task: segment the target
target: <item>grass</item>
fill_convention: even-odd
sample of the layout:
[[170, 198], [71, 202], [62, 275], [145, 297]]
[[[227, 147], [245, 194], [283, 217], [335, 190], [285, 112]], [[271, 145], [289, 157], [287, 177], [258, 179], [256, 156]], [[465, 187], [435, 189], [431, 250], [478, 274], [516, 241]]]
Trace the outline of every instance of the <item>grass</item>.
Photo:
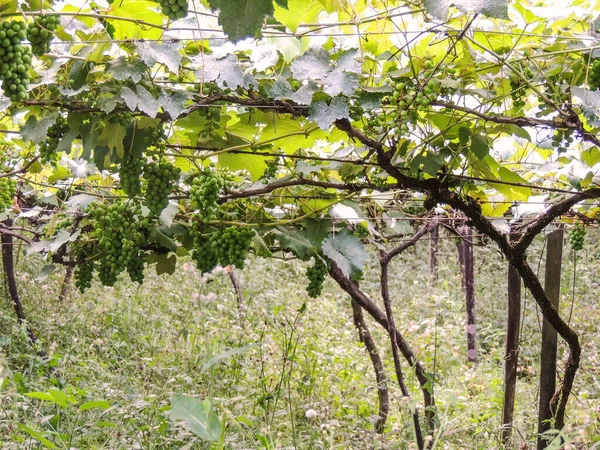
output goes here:
[[[372, 432], [377, 412], [375, 376], [365, 351], [357, 341], [349, 300], [329, 279], [320, 299], [307, 298], [303, 263], [255, 259], [239, 275], [244, 292], [244, 308], [240, 312], [227, 274], [200, 276], [191, 263], [182, 261], [174, 275], [155, 275], [150, 267], [142, 287], [124, 280], [112, 289], [95, 285], [83, 295], [73, 291], [62, 303], [57, 300], [61, 279], [60, 273], [37, 281], [43, 263], [36, 258], [20, 258], [18, 276], [25, 309], [39, 337], [39, 348], [49, 353], [49, 363], [28, 346], [24, 330], [16, 324], [9, 302], [5, 299], [0, 314], [0, 347], [6, 379], [0, 393], [0, 447], [4, 449], [70, 448], [85, 449], [193, 449], [211, 448], [193, 435], [185, 425], [172, 423], [168, 417], [171, 396], [178, 393], [210, 399], [226, 427], [224, 445], [226, 449], [414, 449], [410, 407], [422, 399], [409, 366], [402, 366], [413, 398], [403, 399], [395, 382], [387, 338], [374, 323], [369, 322], [386, 364], [390, 384], [391, 412], [383, 437]], [[399, 257], [389, 269], [397, 324], [429, 371], [436, 371], [436, 399], [439, 422], [438, 449], [478, 449], [499, 448], [505, 326], [507, 265], [492, 246], [476, 248], [476, 293], [480, 363], [467, 365], [464, 302], [453, 239], [444, 239], [440, 249], [439, 281], [431, 282], [427, 269], [427, 243]], [[597, 298], [599, 261], [592, 250], [579, 253], [572, 324], [580, 334], [585, 353], [568, 410], [568, 435], [574, 448], [590, 448], [600, 441], [600, 316]], [[540, 328], [538, 315], [530, 296], [525, 299], [521, 352], [521, 377], [518, 382], [515, 445], [535, 443]], [[573, 268], [569, 250], [565, 253], [561, 304], [566, 317], [570, 308]], [[371, 268], [360, 286], [377, 301], [377, 274]], [[529, 257], [535, 268], [542, 245], [539, 241]], [[224, 352], [246, 346], [245, 350], [228, 357]]]

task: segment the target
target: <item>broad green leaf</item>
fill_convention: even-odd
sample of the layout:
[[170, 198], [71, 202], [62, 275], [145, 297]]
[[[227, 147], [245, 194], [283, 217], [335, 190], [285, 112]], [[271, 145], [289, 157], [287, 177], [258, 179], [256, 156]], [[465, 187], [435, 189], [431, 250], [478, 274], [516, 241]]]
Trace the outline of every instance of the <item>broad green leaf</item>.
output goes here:
[[105, 21], [114, 27], [113, 37], [118, 40], [135, 39], [159, 39], [162, 35], [164, 31], [160, 28], [165, 19], [162, 15], [157, 13], [158, 6], [155, 2], [147, 0], [128, 0], [124, 1], [114, 1], [110, 6], [110, 15], [117, 17], [125, 17], [142, 21], [155, 25], [156, 26], [140, 26], [134, 22], [112, 19], [105, 19]]
[[316, 254], [315, 249], [312, 243], [308, 240], [304, 234], [288, 229], [276, 229], [271, 232], [272, 236], [279, 241], [284, 249], [292, 251], [295, 254], [302, 260], [306, 261]]
[[30, 116], [20, 130], [21, 135], [25, 141], [32, 141], [37, 143], [45, 140], [47, 135], [48, 130], [56, 121], [58, 114], [54, 113], [39, 119], [33, 115]]
[[155, 64], [164, 64], [172, 73], [178, 73], [180, 67], [182, 56], [180, 52], [181, 46], [180, 42], [149, 42], [143, 41], [136, 43], [138, 51], [142, 60], [147, 66], [151, 67]]
[[243, 354], [254, 348], [262, 345], [262, 343], [253, 343], [240, 347], [231, 349], [221, 353], [213, 357], [202, 366], [200, 370], [201, 374], [215, 365], [233, 356]]
[[241, 87], [247, 88], [256, 85], [256, 81], [250, 76], [243, 73], [240, 67], [238, 59], [236, 55], [230, 55], [224, 58], [217, 58], [210, 55], [204, 55], [199, 59], [200, 67], [196, 72], [197, 78], [202, 82], [215, 81], [221, 87], [227, 87], [234, 89]]
[[108, 63], [106, 69], [107, 73], [110, 73], [116, 80], [123, 81], [130, 79], [135, 83], [138, 83], [144, 75], [147, 67], [140, 59], [129, 60], [126, 56], [122, 56], [117, 59]]
[[175, 272], [177, 259], [176, 255], [172, 254], [165, 254], [153, 253], [148, 256], [147, 260], [148, 264], [156, 263], [156, 271], [157, 275], [167, 274], [171, 275]]
[[117, 154], [121, 159], [124, 154], [124, 149], [123, 142], [126, 135], [126, 129], [121, 125], [117, 122], [111, 122], [106, 123], [103, 131], [99, 137], [98, 142], [102, 145], [106, 145], [111, 152], [115, 150]]
[[447, 20], [450, 5], [454, 6], [463, 12], [480, 13], [486, 16], [503, 19], [508, 19], [508, 0], [488, 0], [484, 1], [476, 0], [424, 0], [424, 5], [427, 12], [436, 18], [442, 20]]
[[360, 278], [364, 264], [369, 260], [369, 256], [359, 238], [349, 233], [345, 228], [344, 230], [334, 234], [323, 241], [322, 246], [323, 253], [338, 265], [346, 277]]
[[191, 431], [199, 437], [208, 441], [219, 441], [221, 434], [221, 424], [217, 415], [213, 410], [210, 400], [206, 399], [204, 401], [183, 395], [175, 395], [171, 401], [172, 408], [170, 412], [170, 418], [173, 420], [180, 420], [184, 421]]
[[213, 10], [220, 9], [218, 21], [222, 27], [224, 32], [230, 40], [236, 42], [247, 37], [259, 37], [261, 34], [261, 30], [265, 17], [272, 15], [274, 11], [273, 0], [207, 0]]
[[314, 23], [323, 8], [319, 3], [302, 0], [287, 0], [287, 6], [275, 5], [274, 17], [278, 21], [289, 28], [294, 34], [298, 29], [299, 25], [303, 23]]
[[489, 150], [487, 139], [485, 137], [478, 134], [473, 134], [471, 137], [471, 151], [478, 159], [482, 159], [488, 154]]
[[334, 97], [329, 105], [324, 101], [319, 101], [313, 104], [310, 109], [309, 119], [315, 122], [321, 129], [325, 130], [329, 129], [334, 122], [339, 119], [349, 118], [349, 106], [347, 100], [341, 97]]
[[308, 79], [313, 80], [325, 80], [331, 69], [329, 52], [321, 48], [319, 49], [311, 49], [292, 63], [290, 68], [294, 77], [299, 80], [304, 80]]
[[122, 87], [120, 94], [128, 108], [132, 111], [138, 109], [146, 114], [150, 117], [155, 118], [158, 112], [160, 107], [158, 102], [151, 93], [146, 90], [142, 85], [136, 85], [136, 92], [127, 87]]

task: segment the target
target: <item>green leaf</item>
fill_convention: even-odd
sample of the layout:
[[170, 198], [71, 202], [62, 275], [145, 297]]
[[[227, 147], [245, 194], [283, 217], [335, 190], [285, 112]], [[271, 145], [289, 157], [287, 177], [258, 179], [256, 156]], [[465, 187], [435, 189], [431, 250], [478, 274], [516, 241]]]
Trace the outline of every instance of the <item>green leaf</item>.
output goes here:
[[508, 19], [508, 0], [488, 0], [484, 1], [476, 0], [424, 0], [425, 10], [437, 19], [443, 20], [447, 19], [450, 6], [454, 6], [463, 12], [470, 12], [479, 13], [491, 17], [504, 19]]
[[73, 64], [69, 76], [70, 85], [71, 89], [77, 90], [81, 88], [85, 85], [87, 81], [87, 77], [92, 67], [90, 63], [86, 61], [76, 60]]
[[222, 27], [224, 32], [231, 41], [236, 42], [248, 37], [261, 37], [261, 30], [265, 17], [273, 15], [274, 9], [272, 0], [208, 0], [210, 7], [214, 10], [218, 8], [220, 11], [218, 21]]
[[104, 400], [92, 400], [94, 401], [90, 401], [86, 402], [79, 406], [79, 411], [85, 411], [93, 409], [100, 409], [105, 410], [109, 408], [110, 408], [110, 404], [108, 401]]
[[124, 149], [123, 142], [126, 135], [126, 129], [117, 122], [110, 122], [106, 123], [103, 131], [99, 137], [98, 140], [101, 145], [106, 145], [111, 152], [116, 151], [118, 156], [121, 158], [124, 156]]
[[147, 67], [141, 60], [135, 59], [131, 61], [126, 56], [122, 56], [117, 59], [108, 63], [106, 68], [106, 72], [112, 75], [116, 80], [123, 81], [130, 79], [135, 83], [138, 83], [144, 75]]
[[49, 449], [57, 449], [56, 445], [47, 439], [39, 432], [35, 430], [29, 426], [22, 423], [17, 423], [16, 425], [20, 430], [24, 431], [43, 445]]
[[483, 159], [489, 152], [489, 148], [487, 140], [485, 137], [474, 133], [471, 137], [471, 150], [474, 155], [479, 159]]
[[219, 58], [209, 55], [204, 55], [200, 60], [201, 64], [201, 68], [196, 71], [196, 76], [204, 82], [210, 81], [214, 81], [221, 87], [227, 87], [234, 89], [241, 87], [247, 88], [256, 85], [256, 81], [250, 76], [243, 73], [240, 66], [237, 56], [233, 55], [229, 55], [223, 58]]
[[323, 241], [322, 246], [323, 253], [335, 262], [340, 268], [346, 277], [359, 278], [362, 273], [363, 266], [369, 260], [369, 256], [359, 238], [351, 234], [345, 229], [340, 232], [334, 234]]
[[321, 48], [317, 49], [311, 49], [292, 63], [290, 68], [294, 77], [299, 80], [304, 80], [308, 79], [313, 80], [324, 80], [331, 70], [330, 61], [330, 54], [325, 50]]
[[58, 116], [59, 115], [55, 113], [38, 119], [34, 114], [30, 116], [20, 130], [21, 135], [25, 141], [32, 141], [36, 143], [43, 141], [46, 139], [48, 129], [55, 123]]
[[136, 85], [136, 92], [127, 87], [122, 87], [120, 94], [128, 108], [132, 111], [138, 109], [146, 114], [151, 118], [155, 118], [158, 112], [160, 107], [158, 102], [150, 92], [146, 90], [142, 85]]
[[319, 101], [313, 104], [310, 109], [309, 119], [317, 123], [317, 124], [321, 129], [326, 130], [337, 120], [349, 117], [349, 106], [347, 100], [341, 97], [336, 97], [331, 100], [330, 106], [324, 101]]
[[304, 0], [289, 0], [284, 2], [281, 0], [277, 0], [278, 5], [275, 6], [274, 16], [277, 21], [286, 26], [295, 34], [300, 24], [305, 23], [314, 23], [323, 7], [317, 2], [312, 2]]
[[[129, 0], [123, 1], [119, 0], [112, 3], [111, 7], [110, 16], [119, 18], [124, 17], [129, 19], [138, 20], [157, 25], [162, 26], [164, 16], [157, 12], [158, 6], [156, 2], [147, 0]], [[118, 19], [112, 19], [106, 18], [106, 23], [114, 27], [113, 38], [117, 40], [136, 39], [158, 39], [162, 36], [164, 31], [160, 28], [149, 26], [142, 26], [134, 21], [125, 21]]]
[[171, 401], [172, 408], [170, 412], [170, 418], [173, 420], [183, 420], [193, 433], [202, 439], [209, 441], [219, 441], [221, 434], [221, 424], [217, 415], [212, 409], [211, 403], [207, 398], [204, 401], [183, 395], [175, 395]]
[[253, 343], [240, 347], [231, 349], [221, 353], [215, 356], [208, 361], [201, 367], [200, 372], [204, 372], [220, 362], [225, 360], [233, 356], [243, 354], [254, 348], [262, 345], [262, 343]]
[[175, 272], [177, 259], [176, 255], [172, 254], [159, 254], [153, 253], [148, 258], [148, 263], [156, 262], [156, 274], [158, 275], [167, 274], [171, 275]]
[[301, 259], [305, 261], [315, 255], [315, 248], [311, 242], [301, 233], [287, 229], [283, 229], [279, 228], [271, 232], [272, 236], [279, 241], [284, 249], [291, 251]]
[[141, 58], [145, 64], [151, 67], [156, 63], [165, 65], [172, 73], [178, 73], [180, 67], [182, 56], [180, 52], [181, 46], [180, 42], [151, 42], [143, 41], [136, 44]]

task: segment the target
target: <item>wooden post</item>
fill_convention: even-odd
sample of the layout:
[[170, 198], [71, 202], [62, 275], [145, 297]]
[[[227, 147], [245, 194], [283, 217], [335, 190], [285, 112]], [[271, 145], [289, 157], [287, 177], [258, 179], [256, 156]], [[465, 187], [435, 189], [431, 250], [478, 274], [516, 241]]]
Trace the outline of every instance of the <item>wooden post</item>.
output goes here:
[[460, 240], [457, 245], [458, 259], [461, 278], [461, 287], [463, 292], [465, 292], [465, 268], [464, 253], [465, 243], [464, 239], [460, 238]]
[[[542, 341], [540, 371], [540, 388], [538, 422], [538, 433], [537, 450], [543, 450], [548, 444], [541, 434], [551, 429], [551, 420], [553, 416], [550, 406], [551, 399], [555, 392], [556, 384], [557, 338], [557, 333], [544, 318], [542, 329]], [[564, 230], [560, 227], [548, 235], [545, 275], [545, 290], [549, 299], [558, 311], [559, 305]]]
[[465, 227], [462, 229], [465, 230], [463, 244], [464, 270], [464, 282], [466, 302], [467, 332], [467, 354], [469, 362], [477, 362], [476, 333], [475, 299], [474, 292], [474, 260], [472, 238], [473, 238], [471, 228]]
[[[504, 397], [503, 402], [502, 425], [502, 442], [505, 447], [508, 445], [512, 432], [514, 412], [514, 405], [516, 389], [518, 358], [519, 350], [519, 338], [521, 314], [521, 279], [516, 269], [509, 264], [508, 271], [508, 301], [507, 330], [505, 356]], [[516, 240], [519, 236], [511, 235], [511, 240]]]
[[436, 280], [438, 275], [438, 261], [437, 257], [438, 251], [439, 228], [436, 224], [432, 229], [430, 233], [429, 250], [429, 267], [430, 275], [432, 280]]

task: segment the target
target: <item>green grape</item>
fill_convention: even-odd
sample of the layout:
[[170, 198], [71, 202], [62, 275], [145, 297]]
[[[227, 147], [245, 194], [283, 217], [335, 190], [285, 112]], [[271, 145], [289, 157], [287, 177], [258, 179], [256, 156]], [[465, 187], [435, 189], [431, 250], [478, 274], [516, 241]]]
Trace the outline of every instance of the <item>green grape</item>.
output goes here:
[[577, 224], [570, 230], [569, 235], [569, 242], [571, 247], [574, 251], [578, 251], [583, 249], [585, 235], [586, 231], [583, 225]]
[[33, 22], [28, 25], [26, 34], [31, 46], [32, 53], [37, 56], [41, 56], [49, 52], [49, 45], [53, 38], [54, 34], [60, 23], [60, 19], [59, 16], [35, 16]]
[[313, 266], [309, 266], [306, 271], [306, 275], [309, 281], [309, 283], [306, 289], [309, 296], [313, 298], [319, 297], [322, 291], [324, 281], [328, 272], [327, 266], [321, 258], [315, 258], [315, 262]]
[[197, 267], [202, 273], [211, 272], [218, 264], [218, 257], [211, 243], [210, 235], [204, 234], [204, 227], [201, 220], [198, 220], [198, 216], [193, 216], [192, 221], [192, 228], [191, 233], [193, 240], [193, 249], [192, 258], [196, 261]]
[[594, 58], [590, 63], [588, 74], [588, 84], [591, 90], [597, 90], [600, 86], [600, 58]]
[[162, 13], [166, 16], [173, 20], [181, 19], [187, 16], [189, 7], [188, 0], [159, 0], [159, 3], [162, 9]]
[[145, 165], [143, 177], [146, 181], [145, 200], [145, 204], [150, 211], [150, 215], [157, 215], [161, 213], [164, 208], [168, 205], [168, 196], [173, 190], [173, 183], [179, 179], [181, 169], [167, 162], [152, 162]]
[[93, 279], [94, 267], [93, 262], [89, 261], [78, 262], [75, 272], [75, 284], [81, 293], [83, 293], [91, 287], [91, 283]]
[[132, 202], [119, 202], [114, 204], [98, 203], [91, 204], [87, 210], [94, 221], [94, 230], [91, 235], [97, 240], [97, 248], [101, 255], [97, 265], [97, 270], [100, 281], [106, 286], [112, 286], [117, 280], [118, 275], [127, 269], [131, 279], [139, 283], [143, 282], [143, 270], [144, 256], [140, 246], [145, 244], [148, 238], [149, 221], [141, 216], [141, 207]]
[[60, 141], [69, 129], [68, 123], [66, 118], [59, 116], [56, 121], [48, 130], [46, 140], [39, 142], [39, 148], [41, 160], [43, 163], [50, 162], [55, 162], [57, 158], [56, 150]]
[[0, 213], [3, 212], [12, 205], [13, 199], [16, 193], [16, 183], [12, 178], [4, 177], [0, 179]]
[[22, 45], [22, 41], [26, 38], [26, 27], [24, 22], [14, 20], [10, 21], [0, 22], [0, 78], [2, 82], [1, 86], [4, 92], [10, 99], [13, 103], [27, 100], [29, 97], [27, 90], [29, 83], [29, 71], [31, 67], [32, 55], [31, 50], [27, 47]]
[[219, 264], [224, 267], [228, 265], [232, 265], [240, 269], [244, 268], [244, 265], [252, 239], [255, 235], [255, 231], [249, 227], [244, 226], [240, 227], [236, 226], [231, 226], [212, 234], [211, 237], [211, 245], [216, 255]]
[[143, 157], [132, 152], [125, 157], [121, 163], [119, 170], [120, 183], [123, 190], [129, 197], [134, 197], [140, 194], [141, 190], [141, 182], [140, 178], [144, 169], [145, 163]]
[[190, 200], [193, 206], [198, 209], [198, 216], [206, 223], [208, 223], [216, 218], [219, 205], [219, 198], [223, 189], [231, 186], [231, 177], [227, 176], [220, 176], [212, 167], [207, 167], [199, 177], [193, 179], [190, 191]]

